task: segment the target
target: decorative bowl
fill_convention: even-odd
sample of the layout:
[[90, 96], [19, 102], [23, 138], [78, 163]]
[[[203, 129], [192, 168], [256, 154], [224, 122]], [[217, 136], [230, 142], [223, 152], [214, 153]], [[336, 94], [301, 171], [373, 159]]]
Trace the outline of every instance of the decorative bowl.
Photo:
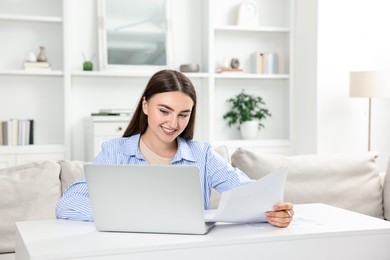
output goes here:
[[183, 72], [199, 72], [199, 65], [197, 64], [184, 64], [180, 66], [180, 71]]

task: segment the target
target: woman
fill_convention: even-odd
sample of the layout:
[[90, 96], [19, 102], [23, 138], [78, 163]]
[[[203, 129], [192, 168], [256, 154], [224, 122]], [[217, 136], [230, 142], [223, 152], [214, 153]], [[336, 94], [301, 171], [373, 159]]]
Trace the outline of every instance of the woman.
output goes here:
[[[209, 210], [211, 187], [221, 192], [248, 184], [252, 181], [240, 170], [232, 167], [229, 163], [213, 151], [212, 147], [208, 143], [193, 141], [194, 127], [196, 111], [196, 92], [190, 80], [182, 73], [171, 70], [162, 70], [153, 75], [146, 87], [140, 99], [134, 114], [122, 138], [113, 139], [102, 144], [102, 150], [94, 160], [94, 164], [150, 164], [197, 165], [200, 170], [204, 208]], [[93, 221], [93, 217], [85, 179], [77, 181], [67, 189], [57, 205], [57, 218]], [[272, 224], [278, 227], [287, 227], [291, 221], [294, 213], [292, 203], [284, 202], [275, 205], [272, 211], [266, 213], [267, 220]]]

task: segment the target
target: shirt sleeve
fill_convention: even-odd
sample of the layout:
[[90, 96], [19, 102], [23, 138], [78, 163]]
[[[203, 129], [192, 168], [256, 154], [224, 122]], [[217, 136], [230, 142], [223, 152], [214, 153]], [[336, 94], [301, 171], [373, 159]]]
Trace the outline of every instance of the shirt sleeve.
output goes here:
[[77, 181], [71, 185], [67, 188], [63, 195], [57, 203], [56, 208], [56, 217], [59, 219], [63, 219], [85, 221], [94, 221], [93, 217], [92, 210], [88, 193], [87, 184], [84, 178]]
[[249, 178], [246, 174], [239, 169], [233, 166], [227, 161], [214, 151], [210, 145], [207, 150], [206, 168], [208, 181], [211, 189], [213, 188], [220, 192], [227, 191], [239, 187], [244, 186], [254, 181]]
[[93, 163], [94, 164], [108, 164], [110, 156], [109, 150], [110, 151], [109, 147], [108, 142], [103, 142], [101, 146], [101, 150], [98, 155], [94, 158]]

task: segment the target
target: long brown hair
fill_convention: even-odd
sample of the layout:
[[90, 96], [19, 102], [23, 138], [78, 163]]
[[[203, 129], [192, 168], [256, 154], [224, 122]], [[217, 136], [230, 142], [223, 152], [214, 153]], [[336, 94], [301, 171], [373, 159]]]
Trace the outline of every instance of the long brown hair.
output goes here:
[[182, 92], [190, 97], [194, 103], [192, 109], [188, 125], [180, 135], [183, 138], [190, 140], [193, 138], [194, 132], [195, 119], [196, 111], [196, 94], [195, 89], [191, 82], [185, 75], [180, 72], [173, 70], [161, 70], [153, 75], [149, 81], [139, 101], [135, 111], [129, 124], [122, 137], [127, 137], [131, 136], [135, 134], [142, 134], [146, 131], [148, 124], [147, 115], [145, 115], [142, 109], [142, 102], [144, 97], [147, 102], [154, 95], [160, 93], [178, 91]]

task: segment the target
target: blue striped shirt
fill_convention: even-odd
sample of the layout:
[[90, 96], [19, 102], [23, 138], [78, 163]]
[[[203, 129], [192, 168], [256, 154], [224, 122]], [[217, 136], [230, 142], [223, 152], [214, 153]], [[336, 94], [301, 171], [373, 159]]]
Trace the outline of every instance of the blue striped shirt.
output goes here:
[[[204, 209], [210, 209], [210, 202], [211, 188], [214, 188], [220, 192], [222, 192], [248, 184], [251, 180], [241, 171], [237, 168], [232, 167], [230, 164], [212, 149], [211, 145], [205, 142], [191, 141], [178, 137], [178, 148], [177, 152], [172, 160], [172, 165], [195, 165], [199, 167]], [[67, 188], [62, 197], [57, 203], [56, 212], [57, 218], [90, 221], [94, 221], [85, 178], [78, 180]], [[93, 163], [98, 164], [148, 164], [141, 152], [139, 148], [139, 143], [140, 135], [138, 134], [130, 137], [113, 139], [103, 143], [101, 152], [98, 154]]]

